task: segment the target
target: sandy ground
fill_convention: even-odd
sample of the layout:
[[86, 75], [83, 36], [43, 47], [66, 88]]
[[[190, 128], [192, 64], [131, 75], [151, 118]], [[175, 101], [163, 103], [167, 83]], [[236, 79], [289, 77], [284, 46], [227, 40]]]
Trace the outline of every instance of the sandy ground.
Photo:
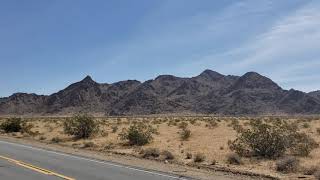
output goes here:
[[[71, 137], [65, 134], [63, 130], [63, 122], [66, 118], [52, 118], [30, 118], [24, 120], [33, 125], [32, 131], [34, 135], [16, 133], [6, 134], [6, 136], [22, 139], [36, 141], [45, 144], [56, 145], [66, 147], [73, 149], [101, 153], [129, 155], [131, 157], [141, 157], [139, 153], [141, 149], [156, 148], [161, 151], [168, 150], [174, 155], [175, 159], [169, 162], [169, 164], [176, 164], [184, 167], [199, 166], [215, 169], [230, 170], [236, 172], [247, 172], [267, 175], [283, 179], [298, 179], [304, 177], [304, 179], [311, 179], [314, 177], [304, 175], [300, 172], [285, 174], [280, 173], [275, 170], [275, 160], [243, 159], [243, 164], [239, 165], [231, 165], [226, 162], [228, 154], [232, 153], [228, 147], [228, 141], [236, 139], [237, 133], [232, 127], [233, 121], [237, 121], [245, 128], [250, 120], [246, 118], [228, 117], [230, 118], [204, 117], [171, 117], [117, 118], [96, 118], [100, 123], [100, 129], [93, 138], [85, 140], [75, 140]], [[141, 122], [151, 124], [159, 133], [154, 135], [154, 139], [150, 144], [140, 147], [127, 146], [119, 137], [119, 133], [134, 122]], [[291, 118], [287, 121], [298, 122], [301, 130], [313, 137], [320, 144], [320, 134], [318, 130], [320, 127], [320, 121], [316, 119]], [[302, 167], [320, 166], [320, 148], [313, 150], [309, 157], [299, 158]], [[180, 138], [181, 127], [179, 127], [182, 122], [186, 122], [188, 130], [191, 130], [191, 135], [189, 139], [184, 141]], [[193, 163], [193, 159], [186, 159], [187, 153], [195, 154], [200, 153], [205, 155], [205, 161], [198, 164]], [[83, 148], [89, 141], [95, 145], [93, 147]], [[58, 138], [61, 142], [54, 144], [52, 138]], [[213, 165], [212, 166], [212, 162], [217, 162]]]

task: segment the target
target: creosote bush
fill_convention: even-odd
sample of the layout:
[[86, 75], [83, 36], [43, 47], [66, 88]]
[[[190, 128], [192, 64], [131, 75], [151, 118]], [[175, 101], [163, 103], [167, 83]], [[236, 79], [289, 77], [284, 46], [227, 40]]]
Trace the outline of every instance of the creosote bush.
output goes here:
[[22, 122], [21, 118], [11, 118], [9, 119], [8, 119], [4, 122], [1, 124], [0, 128], [6, 133], [16, 132], [20, 132], [22, 129]]
[[31, 131], [31, 130], [33, 127], [33, 125], [24, 121], [24, 123], [21, 118], [10, 118], [5, 121], [5, 122], [1, 124], [0, 128], [6, 133], [19, 132], [31, 135], [35, 135], [38, 134]]
[[66, 119], [66, 121], [64, 121], [64, 132], [69, 135], [72, 135], [79, 139], [84, 139], [88, 138], [94, 134], [98, 131], [99, 127], [98, 123], [96, 122], [92, 116], [86, 115], [75, 115], [74, 117]]
[[151, 141], [152, 141], [153, 137], [152, 135], [155, 133], [156, 133], [156, 131], [152, 126], [144, 124], [145, 123], [136, 123], [132, 125], [127, 129], [123, 129], [123, 130], [119, 135], [122, 141], [123, 140], [127, 140], [130, 145], [136, 145], [141, 146], [147, 144]]
[[260, 120], [256, 120], [250, 122], [250, 128], [242, 131], [238, 132], [238, 136], [235, 141], [230, 141], [229, 144], [230, 149], [234, 151], [241, 156], [257, 156], [267, 158], [274, 158], [279, 157], [283, 155], [288, 151], [295, 155], [306, 156], [315, 148], [319, 145], [310, 137], [304, 133], [298, 132], [298, 127], [294, 124], [290, 124], [282, 120], [274, 121], [267, 123]]

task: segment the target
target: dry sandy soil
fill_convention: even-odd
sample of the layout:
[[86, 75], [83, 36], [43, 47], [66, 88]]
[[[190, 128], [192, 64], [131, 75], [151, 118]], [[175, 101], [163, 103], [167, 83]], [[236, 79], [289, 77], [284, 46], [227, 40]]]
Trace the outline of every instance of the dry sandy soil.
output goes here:
[[[276, 171], [276, 160], [271, 160], [251, 158], [242, 158], [243, 163], [240, 165], [232, 165], [227, 162], [227, 157], [231, 152], [228, 146], [228, 141], [236, 138], [237, 134], [232, 125], [237, 120], [242, 127], [247, 127], [249, 122], [256, 119], [244, 117], [168, 117], [162, 116], [158, 117], [110, 117], [96, 118], [100, 125], [100, 129], [95, 136], [86, 140], [76, 140], [72, 137], [65, 134], [63, 128], [63, 122], [67, 119], [60, 117], [50, 117], [24, 118], [23, 120], [33, 125], [32, 134], [11, 133], [5, 135], [23, 139], [32, 139], [44, 143], [53, 143], [77, 149], [84, 149], [95, 152], [106, 152], [118, 154], [124, 154], [141, 158], [140, 149], [156, 148], [161, 151], [166, 150], [171, 152], [174, 156], [174, 160], [169, 161], [168, 163], [196, 166], [217, 170], [248, 173], [253, 173], [267, 175], [281, 179], [296, 179], [300, 178], [309, 179], [314, 179], [314, 176], [303, 175], [305, 168], [316, 166], [320, 168], [320, 148], [314, 149], [308, 157], [299, 157], [301, 167], [299, 171], [286, 174]], [[158, 133], [153, 135], [154, 139], [150, 144], [141, 147], [125, 145], [127, 143], [118, 137], [124, 127], [125, 128], [136, 122], [141, 122], [149, 124], [156, 128]], [[287, 121], [299, 123], [300, 131], [305, 132], [312, 137], [320, 144], [320, 121], [316, 118], [299, 117], [301, 118], [287, 118]], [[182, 140], [180, 136], [182, 122], [186, 122], [188, 130], [191, 130], [191, 137], [187, 140]], [[191, 153], [194, 156], [198, 153], [205, 155], [205, 161], [200, 163], [194, 163], [192, 159], [185, 158]], [[59, 142], [55, 142], [51, 139], [58, 139]], [[156, 161], [165, 161], [160, 158]], [[5, 121], [4, 117], [0, 121]]]

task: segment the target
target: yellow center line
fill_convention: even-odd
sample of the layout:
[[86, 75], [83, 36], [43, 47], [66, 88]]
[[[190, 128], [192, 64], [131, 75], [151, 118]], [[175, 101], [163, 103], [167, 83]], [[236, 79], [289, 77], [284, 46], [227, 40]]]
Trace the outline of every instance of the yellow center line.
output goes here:
[[43, 174], [48, 175], [54, 176], [67, 180], [74, 180], [76, 179], [65, 176], [61, 174], [59, 174], [49, 170], [35, 166], [31, 164], [30, 164], [20, 161], [10, 158], [3, 156], [0, 155], [0, 158], [8, 161], [15, 164], [32, 170]]

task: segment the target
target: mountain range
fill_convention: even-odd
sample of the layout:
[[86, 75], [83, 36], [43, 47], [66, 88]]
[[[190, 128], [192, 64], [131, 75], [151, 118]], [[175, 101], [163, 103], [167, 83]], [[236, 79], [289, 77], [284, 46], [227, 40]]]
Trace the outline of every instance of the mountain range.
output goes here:
[[139, 115], [162, 114], [208, 114], [231, 115], [278, 115], [287, 114], [291, 115], [304, 114], [320, 114], [320, 91], [316, 91], [308, 93], [292, 89], [288, 90], [283, 89], [270, 79], [255, 72], [248, 72], [242, 76], [224, 75], [214, 71], [206, 70], [199, 75], [189, 78], [185, 78], [168, 75], [161, 75], [154, 79], [143, 82], [132, 80], [122, 81], [110, 84], [104, 83], [97, 83], [89, 76], [78, 82], [77, 82], [58, 92], [50, 95], [41, 95], [22, 93], [16, 93], [8, 97], [0, 98], [0, 115], [67, 115], [77, 113], [87, 113], [107, 115]]

